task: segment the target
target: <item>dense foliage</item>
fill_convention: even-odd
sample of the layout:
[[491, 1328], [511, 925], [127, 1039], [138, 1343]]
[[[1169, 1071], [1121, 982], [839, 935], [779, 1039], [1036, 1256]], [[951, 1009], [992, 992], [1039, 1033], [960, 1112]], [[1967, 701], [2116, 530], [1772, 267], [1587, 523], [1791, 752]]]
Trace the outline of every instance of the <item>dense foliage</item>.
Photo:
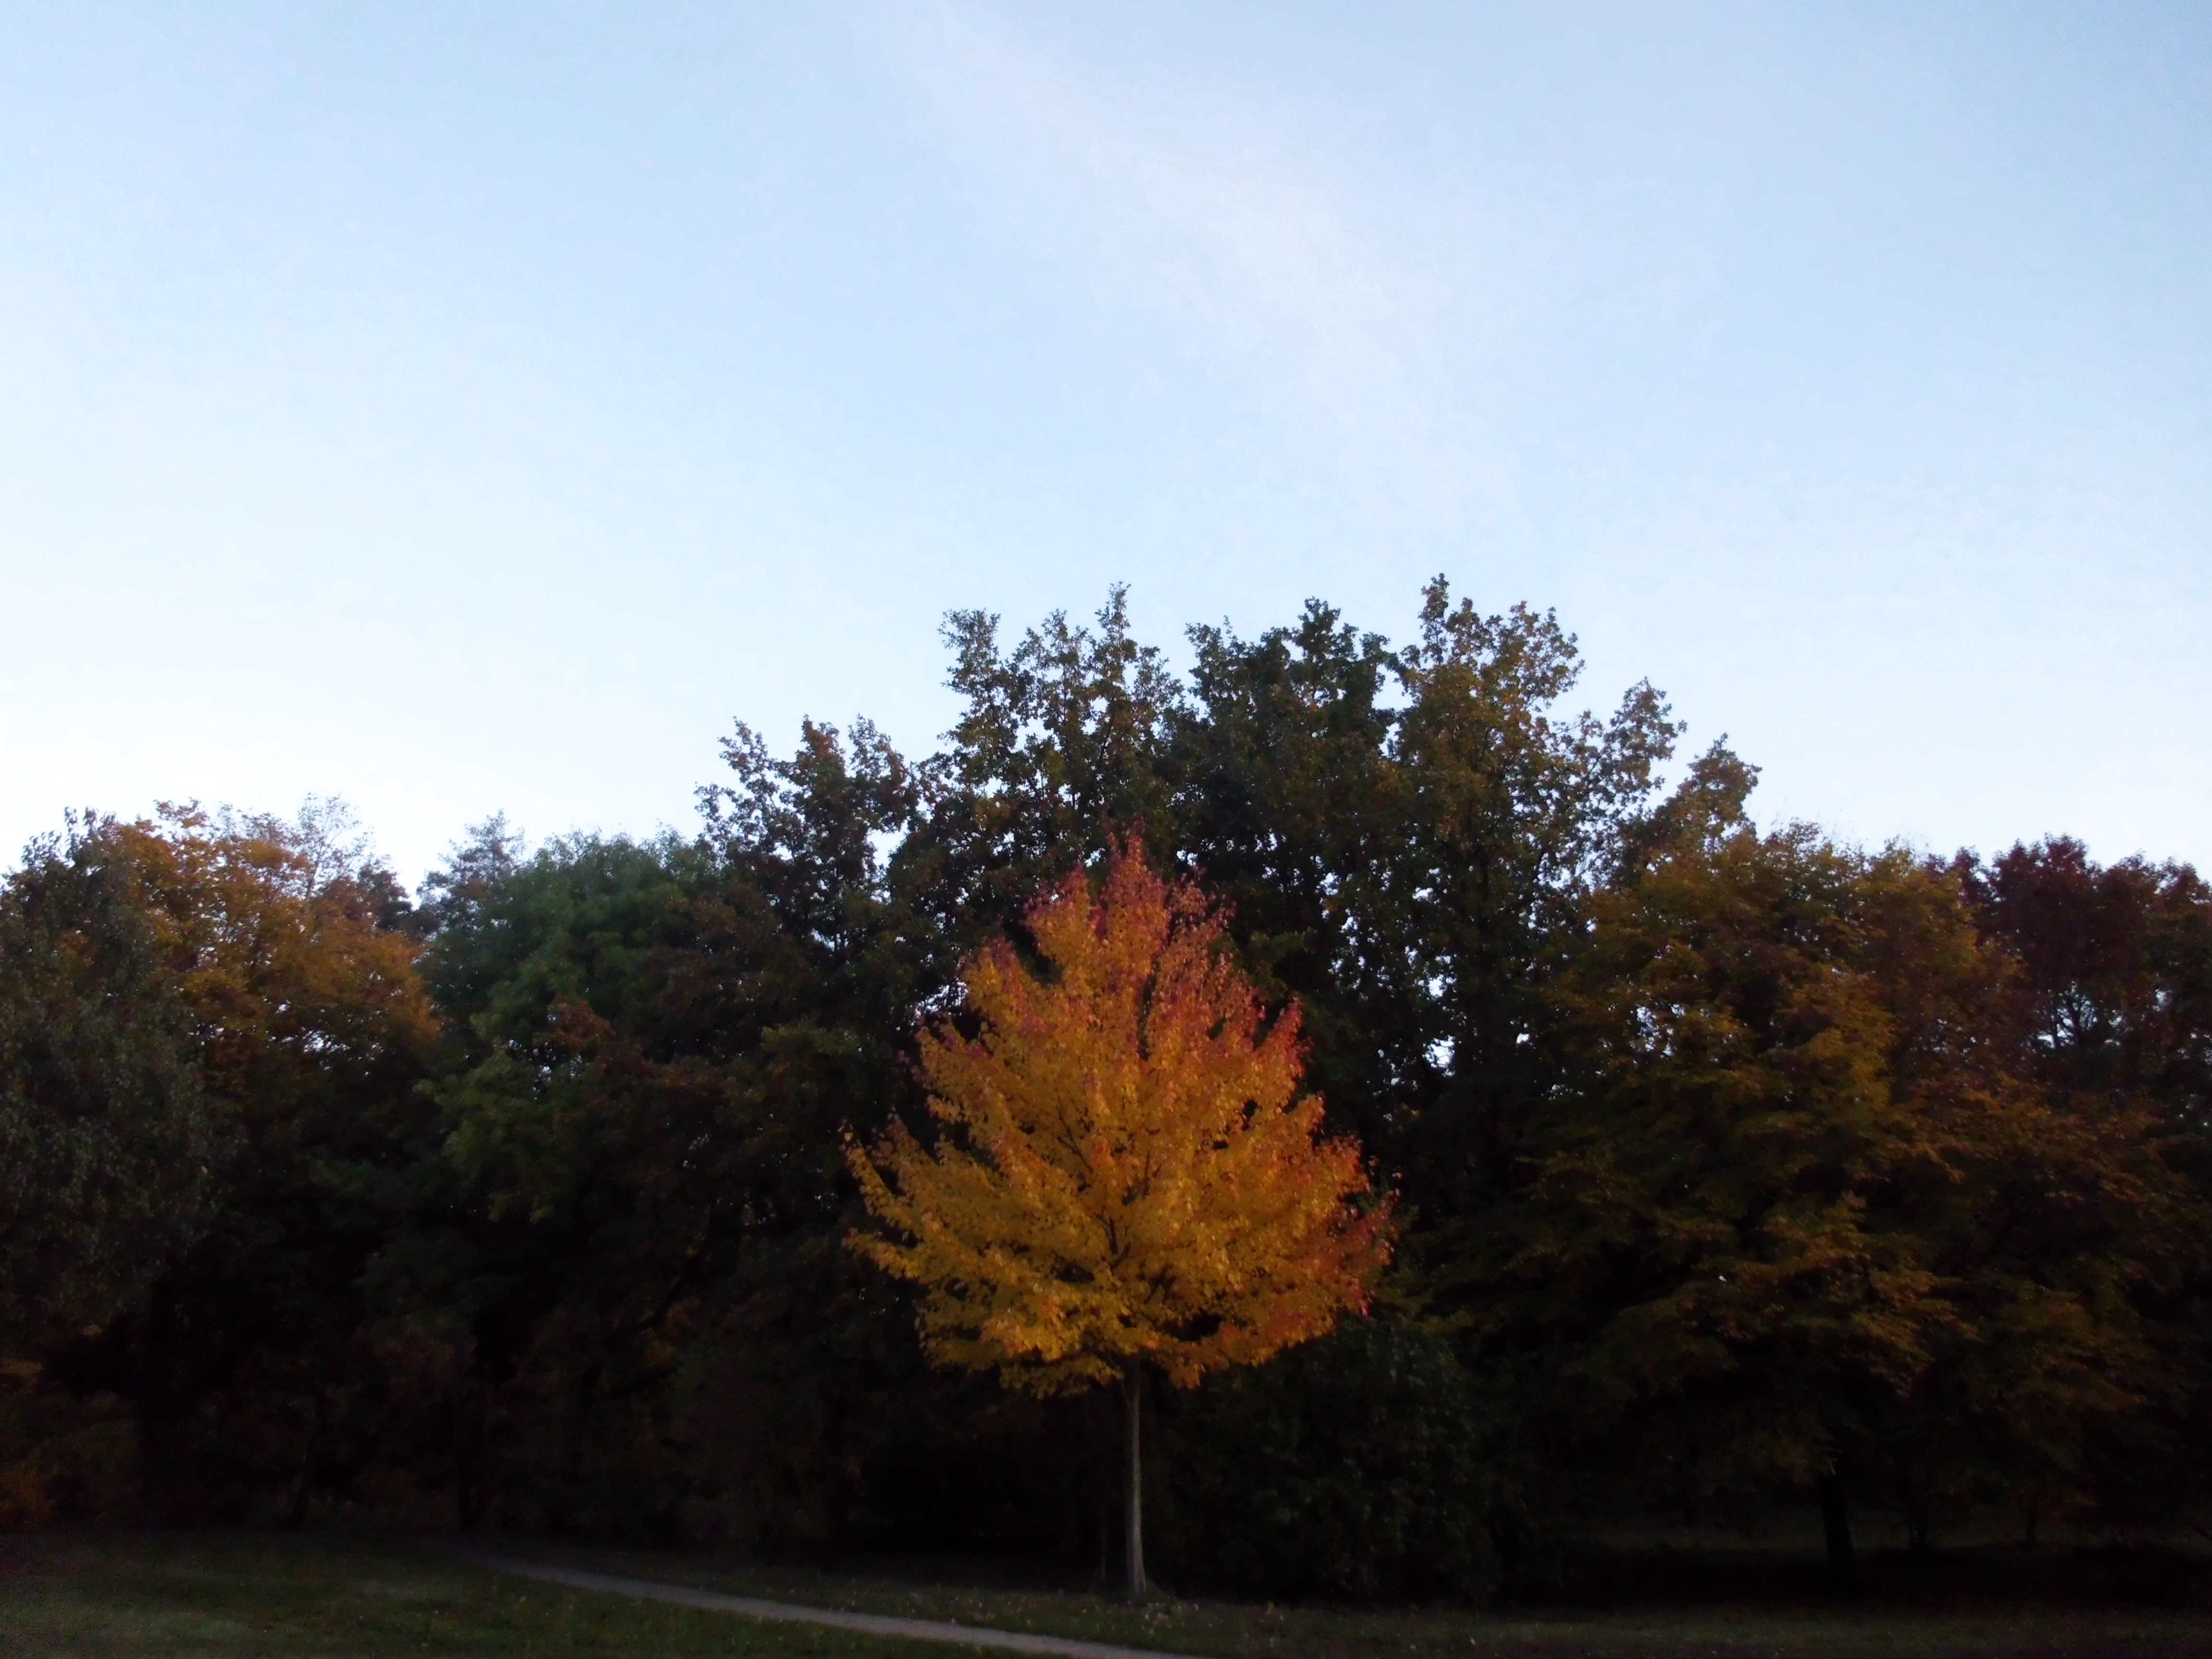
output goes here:
[[1145, 1595], [1141, 1431], [1144, 1381], [1155, 1371], [1186, 1389], [1229, 1367], [1255, 1365], [1369, 1308], [1370, 1282], [1388, 1260], [1389, 1200], [1372, 1201], [1358, 1146], [1346, 1136], [1323, 1136], [1322, 1103], [1303, 1091], [1296, 1004], [1268, 1020], [1196, 885], [1163, 880], [1134, 836], [1109, 848], [1103, 872], [1071, 871], [1024, 912], [1034, 965], [1008, 939], [995, 940], [963, 963], [963, 1018], [920, 1032], [921, 1066], [936, 1132], [927, 1146], [896, 1117], [876, 1148], [848, 1147], [848, 1162], [877, 1228], [854, 1232], [855, 1248], [921, 1293], [916, 1323], [925, 1353], [941, 1364], [992, 1370], [1011, 1386], [1048, 1396], [1115, 1382], [1124, 1395], [1127, 1433], [1125, 1580], [1133, 1598]]
[[296, 1519], [340, 1510], [781, 1548], [1017, 1547], [1103, 1564], [1121, 1485], [1114, 1422], [1095, 1401], [1027, 1398], [924, 1364], [915, 1293], [845, 1247], [866, 1212], [846, 1146], [933, 1129], [923, 1067], [972, 1050], [974, 961], [1052, 979], [1053, 943], [1030, 906], [1139, 832], [1164, 878], [1198, 883], [1225, 921], [1218, 945], [1271, 1019], [1296, 1004], [1305, 1088], [1395, 1197], [1398, 1247], [1366, 1316], [1255, 1368], [1158, 1395], [1148, 1486], [1166, 1577], [1277, 1595], [1462, 1595], [1536, 1570], [1563, 1531], [1627, 1513], [1743, 1518], [1817, 1503], [1844, 1560], [1854, 1513], [1894, 1512], [1924, 1544], [1962, 1526], [2159, 1528], [2204, 1519], [2212, 1474], [2212, 889], [2186, 866], [2097, 862], [2063, 838], [1942, 860], [1750, 820], [1755, 771], [1722, 744], [1687, 757], [1662, 697], [1638, 685], [1604, 716], [1574, 713], [1575, 646], [1549, 615], [1480, 613], [1435, 583], [1404, 647], [1319, 606], [1255, 638], [1195, 629], [1187, 676], [1133, 637], [1119, 594], [1088, 628], [1056, 617], [1009, 644], [981, 613], [947, 620], [962, 714], [938, 754], [910, 762], [871, 726], [806, 726], [787, 759], [740, 726], [692, 838], [521, 840], [494, 820], [410, 896], [320, 808], [292, 823], [173, 810], [143, 823], [86, 818], [32, 848], [0, 891], [0, 1514], [18, 1525], [74, 1516]]
[[878, 1147], [848, 1156], [870, 1212], [887, 1231], [856, 1233], [858, 1248], [895, 1276], [924, 1288], [917, 1325], [926, 1352], [943, 1363], [994, 1370], [1012, 1385], [1050, 1395], [1156, 1370], [1186, 1388], [1228, 1366], [1253, 1364], [1328, 1330], [1346, 1310], [1366, 1311], [1369, 1282], [1388, 1257], [1382, 1206], [1359, 1205], [1369, 1187], [1356, 1142], [1316, 1138], [1322, 1103], [1301, 1090], [1295, 1006], [1268, 1023], [1195, 887], [1162, 881], [1133, 840], [1113, 849], [1097, 884], [1073, 871], [1024, 913], [1036, 965], [1001, 939], [967, 960], [962, 975], [975, 1036], [950, 1027], [921, 1033], [921, 1066], [939, 1133], [927, 1146], [896, 1119]]

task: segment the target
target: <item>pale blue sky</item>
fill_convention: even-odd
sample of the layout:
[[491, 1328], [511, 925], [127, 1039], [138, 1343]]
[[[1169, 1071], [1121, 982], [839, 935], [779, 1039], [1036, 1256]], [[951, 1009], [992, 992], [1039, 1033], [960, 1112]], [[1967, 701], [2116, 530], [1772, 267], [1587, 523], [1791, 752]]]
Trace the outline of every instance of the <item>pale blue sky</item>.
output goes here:
[[410, 879], [470, 821], [501, 808], [533, 832], [682, 825], [732, 716], [787, 746], [799, 718], [870, 714], [916, 750], [948, 723], [936, 618], [949, 606], [1086, 612], [1121, 579], [1152, 637], [1225, 616], [1250, 633], [1319, 594], [1398, 638], [1434, 570], [1486, 605], [1553, 605], [1586, 646], [1595, 703], [1646, 675], [1671, 693], [1697, 746], [1723, 731], [1766, 771], [1761, 811], [1942, 848], [2070, 830], [2101, 853], [2212, 857], [2212, 10], [2201, 6], [451, 6], [14, 4], [0, 13], [0, 841], [11, 848], [76, 804], [137, 812], [161, 795], [289, 809], [310, 791], [344, 795]]

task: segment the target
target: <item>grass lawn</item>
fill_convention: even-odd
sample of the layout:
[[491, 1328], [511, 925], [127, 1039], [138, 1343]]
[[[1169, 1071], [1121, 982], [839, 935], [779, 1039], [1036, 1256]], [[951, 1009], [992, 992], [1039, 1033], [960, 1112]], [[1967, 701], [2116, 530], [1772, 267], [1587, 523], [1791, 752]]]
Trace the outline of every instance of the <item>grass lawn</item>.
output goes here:
[[1967, 1607], [1899, 1607], [1879, 1599], [1843, 1606], [1818, 1596], [1793, 1605], [1720, 1603], [1601, 1611], [1337, 1610], [1162, 1598], [1137, 1608], [1109, 1597], [1065, 1591], [989, 1589], [939, 1580], [739, 1566], [672, 1552], [509, 1547], [506, 1553], [626, 1576], [785, 1601], [1057, 1634], [1224, 1659], [1445, 1659], [1445, 1656], [1483, 1656], [1487, 1659], [1576, 1659], [1576, 1656], [1793, 1656], [2081, 1655], [2212, 1655], [2212, 1615], [2154, 1608], [2073, 1609], [2008, 1607], [1991, 1601]]
[[[130, 1534], [0, 1540], [0, 1654], [174, 1655], [208, 1659], [406, 1656], [823, 1656], [827, 1659], [943, 1659], [961, 1649], [747, 1620], [502, 1577], [406, 1547], [333, 1538]], [[507, 1551], [635, 1577], [815, 1605], [1053, 1632], [1230, 1659], [1443, 1659], [1445, 1655], [1528, 1659], [1620, 1656], [2121, 1655], [2212, 1654], [2212, 1626], [2203, 1615], [2155, 1611], [2051, 1612], [1720, 1606], [1537, 1615], [1443, 1610], [1371, 1613], [1164, 1600], [1141, 1608], [1077, 1593], [978, 1589], [890, 1578], [716, 1566], [696, 1557], [639, 1552], [525, 1550]]]
[[0, 1539], [0, 1655], [94, 1655], [105, 1659], [176, 1655], [181, 1659], [498, 1659], [515, 1656], [754, 1659], [945, 1659], [958, 1650], [619, 1600], [483, 1572], [408, 1549], [313, 1538], [134, 1536]]

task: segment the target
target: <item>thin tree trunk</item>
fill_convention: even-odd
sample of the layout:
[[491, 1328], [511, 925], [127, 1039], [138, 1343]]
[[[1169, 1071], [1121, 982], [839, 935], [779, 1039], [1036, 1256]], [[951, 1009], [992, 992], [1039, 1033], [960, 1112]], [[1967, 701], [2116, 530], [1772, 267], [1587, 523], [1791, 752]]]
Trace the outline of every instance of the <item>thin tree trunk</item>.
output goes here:
[[1838, 1589], [1854, 1589], [1859, 1587], [1854, 1547], [1850, 1528], [1845, 1489], [1840, 1473], [1828, 1473], [1818, 1477], [1817, 1490], [1821, 1510], [1831, 1580]]
[[1140, 1438], [1141, 1395], [1141, 1369], [1133, 1364], [1122, 1379], [1127, 1411], [1127, 1595], [1132, 1601], [1142, 1601], [1147, 1590], [1143, 1552]]
[[1111, 1559], [1115, 1507], [1112, 1500], [1116, 1452], [1113, 1403], [1103, 1397], [1086, 1395], [1085, 1400], [1091, 1414], [1093, 1449], [1101, 1459], [1094, 1469], [1097, 1502], [1096, 1534], [1097, 1564], [1092, 1586], [1095, 1593], [1103, 1594], [1111, 1581]]
[[283, 1524], [287, 1529], [296, 1529], [302, 1526], [307, 1516], [318, 1461], [328, 1428], [328, 1407], [325, 1395], [319, 1389], [314, 1397], [312, 1429], [293, 1487]]
[[1920, 1489], [1909, 1480], [1904, 1490], [1904, 1508], [1907, 1522], [1910, 1549], [1916, 1554], [1925, 1555], [1932, 1551], [1932, 1519], [1927, 1500]]
[[449, 1395], [450, 1455], [458, 1524], [463, 1532], [474, 1531], [483, 1509], [481, 1455], [483, 1438], [480, 1396], [469, 1365], [457, 1356]]

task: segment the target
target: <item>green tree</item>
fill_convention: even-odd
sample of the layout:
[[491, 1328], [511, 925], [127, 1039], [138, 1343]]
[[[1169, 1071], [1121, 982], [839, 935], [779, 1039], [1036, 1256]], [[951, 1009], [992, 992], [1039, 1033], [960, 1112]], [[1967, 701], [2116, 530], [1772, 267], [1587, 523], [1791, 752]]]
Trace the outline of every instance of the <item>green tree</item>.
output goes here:
[[965, 701], [944, 749], [918, 769], [918, 821], [899, 848], [891, 878], [916, 913], [947, 927], [945, 972], [960, 956], [1012, 925], [1038, 887], [1106, 848], [1113, 833], [1145, 830], [1164, 846], [1173, 842], [1172, 801], [1160, 768], [1183, 691], [1159, 650], [1133, 637], [1124, 588], [1116, 586], [1097, 616], [1095, 632], [1055, 612], [1006, 649], [1000, 645], [999, 617], [973, 610], [951, 612], [943, 632], [954, 659], [947, 682]]
[[927, 937], [893, 902], [879, 846], [909, 826], [918, 787], [906, 765], [865, 722], [847, 736], [810, 723], [793, 757], [777, 760], [744, 727], [724, 746], [732, 781], [702, 791], [707, 828], [697, 842], [565, 840], [520, 858], [502, 825], [489, 825], [431, 886], [428, 976], [460, 1036], [434, 1092], [444, 1115], [453, 1229], [425, 1233], [416, 1260], [422, 1305], [459, 1310], [440, 1339], [464, 1435], [451, 1476], [465, 1520], [497, 1497], [508, 1520], [653, 1532], [696, 1528], [757, 1540], [841, 1535], [858, 1450], [868, 1437], [882, 1298], [838, 1248], [851, 1196], [837, 1139], [842, 1121], [877, 1121], [909, 1093], [910, 1011], [926, 994]]
[[2100, 867], [2079, 842], [2056, 836], [2033, 846], [2016, 845], [1987, 866], [1966, 854], [1956, 862], [1984, 926], [2020, 965], [2011, 986], [2025, 1057], [2041, 1081], [2081, 1111], [2106, 1105], [2143, 1105], [2175, 1132], [2212, 1136], [2212, 889], [2191, 866], [2131, 858]]
[[[2016, 845], [1987, 864], [1966, 854], [1954, 862], [1986, 937], [2014, 963], [2002, 1000], [2017, 1070], [2037, 1084], [2076, 1137], [2156, 1159], [2190, 1186], [2191, 1205], [2132, 1249], [2140, 1268], [2128, 1293], [2142, 1312], [2148, 1353], [2136, 1372], [2153, 1383], [2154, 1409], [2106, 1421], [2104, 1431], [2065, 1440], [2058, 1466], [1998, 1446], [1988, 1461], [2003, 1468], [2031, 1535], [2039, 1516], [2090, 1501], [2106, 1516], [2171, 1523], [2212, 1490], [2212, 890], [2191, 866], [2131, 858], [2100, 866], [2077, 841], [2055, 836], [2033, 846]], [[2106, 1258], [2097, 1209], [2033, 1217], [2017, 1232], [2041, 1240], [2052, 1261], [2037, 1270], [2046, 1276], [2067, 1264]]]
[[1231, 1373], [1164, 1406], [1160, 1441], [1175, 1478], [1164, 1492], [1164, 1551], [1187, 1587], [1207, 1586], [1250, 1596], [1362, 1601], [1481, 1598], [1496, 1586], [1499, 1523], [1498, 1433], [1477, 1381], [1462, 1368], [1447, 1336], [1402, 1321], [1358, 1317], [1262, 1366]]
[[1270, 1000], [1298, 999], [1308, 1045], [1308, 1074], [1335, 1121], [1386, 1158], [1397, 1158], [1406, 1115], [1426, 1103], [1419, 1081], [1430, 1074], [1429, 988], [1409, 942], [1412, 933], [1393, 884], [1398, 857], [1413, 829], [1410, 781], [1394, 755], [1393, 657], [1384, 639], [1346, 625], [1334, 611], [1312, 603], [1297, 624], [1244, 641], [1224, 628], [1194, 629], [1193, 695], [1175, 714], [1168, 766], [1174, 787], [1176, 848], [1219, 897], [1240, 956]]
[[1657, 693], [1639, 684], [1606, 718], [1563, 707], [1582, 672], [1575, 642], [1547, 613], [1481, 613], [1437, 579], [1425, 589], [1416, 641], [1398, 650], [1315, 603], [1298, 624], [1244, 641], [1224, 629], [1195, 629], [1194, 696], [1176, 717], [1171, 761], [1180, 850], [1230, 907], [1233, 935], [1270, 994], [1294, 994], [1308, 1011], [1313, 1074], [1337, 1121], [1357, 1132], [1397, 1176], [1422, 1226], [1462, 1227], [1511, 1194], [1524, 1133], [1549, 1096], [1549, 980], [1579, 935], [1583, 904], [1654, 844], [1740, 818], [1753, 773], [1719, 746], [1694, 764], [1674, 794], [1662, 797], [1656, 774], [1680, 732]]
[[159, 1516], [242, 1515], [272, 1504], [292, 1517], [363, 1457], [378, 1407], [376, 1368], [366, 1347], [365, 1271], [393, 1224], [394, 1182], [421, 1150], [422, 1112], [413, 1090], [437, 1036], [437, 1023], [413, 969], [417, 941], [390, 926], [397, 884], [351, 840], [342, 809], [314, 802], [298, 822], [165, 807], [160, 820], [112, 826], [104, 855], [185, 1008], [191, 1066], [211, 1114], [235, 1149], [210, 1193], [198, 1236], [159, 1263], [141, 1297], [100, 1328], [49, 1352], [50, 1370], [80, 1391], [119, 1395], [135, 1411], [148, 1504]]
[[28, 1359], [62, 1336], [102, 1326], [140, 1300], [159, 1265], [193, 1243], [206, 1224], [210, 1196], [228, 1147], [201, 1082], [190, 1007], [155, 927], [140, 907], [122, 829], [111, 819], [72, 820], [65, 836], [35, 841], [0, 892], [0, 1358]]
[[1863, 857], [1799, 828], [1765, 838], [1745, 831], [1657, 857], [1638, 880], [1593, 900], [1591, 938], [1558, 987], [1573, 1050], [1569, 1094], [1538, 1143], [1542, 1158], [1524, 1203], [1501, 1230], [1497, 1332], [1521, 1320], [1553, 1354], [1559, 1401], [1653, 1490], [1721, 1494], [1790, 1483], [1818, 1493], [1838, 1574], [1851, 1571], [1848, 1491], [1894, 1480], [1909, 1510], [1985, 1446], [2002, 1443], [2002, 1465], [2027, 1479], [2063, 1471], [2086, 1425], [2140, 1403], [2142, 1332], [2128, 1291], [2176, 1194], [2131, 1132], [2088, 1136], [2013, 1075], [1994, 1018], [2008, 964], [1980, 941], [1957, 881], [1898, 852]]

